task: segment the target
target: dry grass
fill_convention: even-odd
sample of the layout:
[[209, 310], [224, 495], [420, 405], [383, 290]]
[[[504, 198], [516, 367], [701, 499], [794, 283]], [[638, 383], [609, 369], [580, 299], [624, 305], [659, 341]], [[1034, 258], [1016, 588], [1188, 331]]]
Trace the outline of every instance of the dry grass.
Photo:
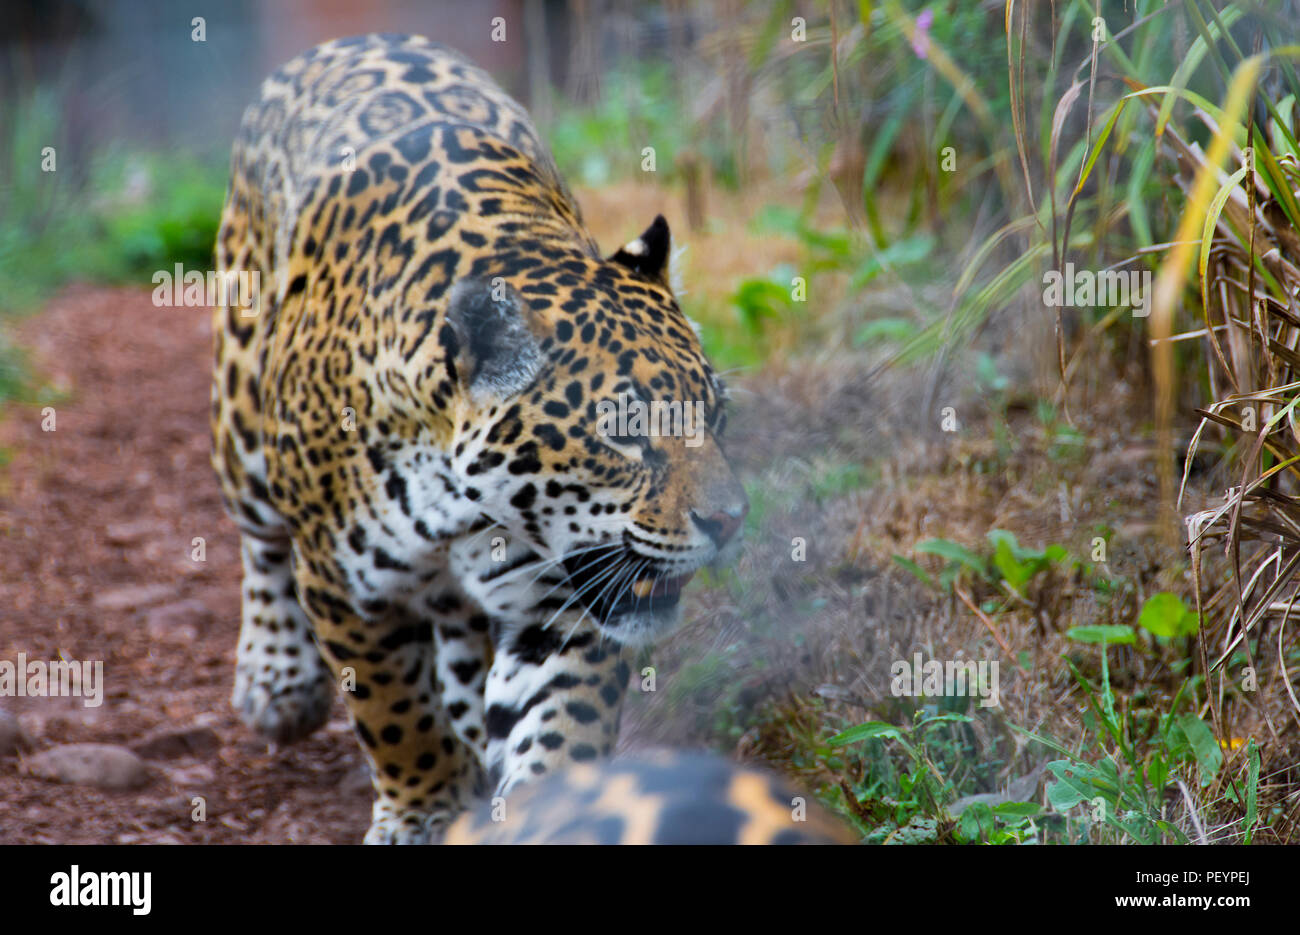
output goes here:
[[[725, 308], [728, 297], [742, 279], [784, 263], [796, 263], [800, 258], [799, 246], [792, 241], [753, 231], [753, 222], [760, 209], [775, 199], [786, 200], [782, 192], [766, 187], [751, 187], [747, 193], [709, 187], [704, 199], [708, 206], [708, 221], [703, 230], [691, 231], [686, 222], [687, 213], [683, 194], [656, 185], [625, 181], [597, 188], [580, 188], [576, 192], [586, 223], [604, 251], [609, 252], [638, 235], [658, 213], [665, 216], [672, 231], [675, 248], [686, 247], [685, 253], [674, 259], [681, 263], [680, 278], [686, 294], [720, 310]], [[640, 225], [629, 230], [627, 224]]]

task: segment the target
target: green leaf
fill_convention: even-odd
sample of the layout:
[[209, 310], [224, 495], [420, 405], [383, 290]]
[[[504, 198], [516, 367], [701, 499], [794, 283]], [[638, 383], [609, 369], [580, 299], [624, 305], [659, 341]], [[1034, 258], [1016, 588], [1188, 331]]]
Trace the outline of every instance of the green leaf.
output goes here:
[[982, 841], [995, 829], [996, 821], [993, 811], [985, 803], [977, 802], [971, 804], [962, 811], [959, 820], [959, 827], [961, 835], [971, 841]]
[[1207, 274], [1212, 242], [1223, 207], [1233, 191], [1252, 167], [1248, 164], [1239, 168], [1218, 191], [1212, 200], [1206, 214], [1202, 235], [1198, 269], [1203, 306], [1209, 308], [1209, 282]]
[[857, 329], [853, 338], [854, 347], [884, 342], [893, 342], [902, 343], [910, 340], [918, 333], [918, 326], [912, 320], [896, 317], [886, 317], [867, 322]]
[[853, 727], [830, 738], [827, 743], [832, 746], [841, 746], [867, 739], [882, 738], [904, 740], [903, 732], [895, 726], [886, 722], [878, 721], [871, 721]]
[[1168, 592], [1160, 592], [1150, 597], [1144, 604], [1139, 614], [1138, 624], [1155, 636], [1170, 637], [1194, 635], [1198, 627], [1198, 619], [1195, 613], [1191, 612], [1179, 596]]
[[[1175, 71], [1170, 84], [1175, 93], [1165, 95], [1160, 106], [1155, 124], [1155, 134], [1157, 138], [1163, 134], [1179, 92], [1185, 88], [1191, 76], [1199, 66], [1208, 49], [1207, 39], [1218, 39], [1218, 24], [1207, 25], [1207, 33], [1199, 35], [1192, 41]], [[1242, 15], [1243, 11], [1230, 6], [1224, 12], [1221, 18], [1224, 26], [1230, 26]]]
[[1258, 816], [1257, 805], [1257, 797], [1260, 767], [1260, 758], [1259, 749], [1252, 738], [1248, 743], [1247, 755], [1248, 761], [1246, 814], [1245, 818], [1244, 843], [1250, 845]]
[[1066, 812], [1085, 800], [1089, 800], [1096, 795], [1096, 790], [1085, 780], [1073, 774], [1079, 770], [1076, 765], [1064, 760], [1048, 763], [1048, 767], [1060, 781], [1047, 784], [1047, 793], [1048, 801], [1057, 812]]
[[[1155, 141], [1149, 138], [1139, 148], [1132, 165], [1127, 186], [1127, 196], [1125, 203], [1128, 207], [1130, 219], [1138, 244], [1149, 245], [1153, 242], [1147, 204], [1147, 195], [1144, 188], [1150, 176], [1154, 161]], [[1175, 99], [1171, 96], [1165, 99], [1171, 102]]]
[[1113, 644], [1135, 644], [1136, 636], [1131, 627], [1120, 625], [1089, 625], [1070, 628], [1066, 633], [1067, 637], [1083, 643], [1094, 644], [1104, 643]]
[[1019, 819], [1037, 817], [1042, 811], [1042, 805], [1032, 802], [1006, 802], [994, 806], [992, 810], [999, 817]]
[[893, 561], [912, 574], [927, 586], [934, 587], [936, 583], [931, 575], [911, 560], [896, 554], [892, 556]]
[[930, 539], [914, 545], [914, 551], [926, 554], [933, 554], [957, 563], [971, 569], [984, 578], [988, 578], [987, 568], [983, 560], [969, 549], [957, 543], [943, 539]]
[[1039, 735], [1014, 724], [1009, 724], [1012, 731], [1019, 734], [1028, 740], [1042, 745], [1067, 757], [1075, 756], [1072, 751], [1053, 738]]
[[1008, 583], [1019, 592], [1032, 577], [1035, 570], [1031, 564], [1018, 561], [1013, 554], [1011, 547], [1006, 541], [999, 541], [996, 546], [993, 559], [994, 565]]
[[1093, 167], [1103, 148], [1118, 118], [1122, 112], [1127, 102], [1126, 98], [1121, 98], [1114, 106], [1112, 113], [1102, 128], [1082, 169], [1074, 191], [1071, 198], [1077, 197], [1082, 190], [1090, 175]]
[[926, 718], [917, 723], [916, 728], [918, 729], [940, 723], [972, 723], [974, 719], [967, 715], [950, 713]]
[[867, 257], [858, 268], [851, 280], [848, 288], [852, 293], [862, 289], [884, 270], [915, 264], [927, 259], [935, 244], [935, 238], [928, 235], [918, 235], [913, 237], [898, 241]]
[[922, 844], [934, 842], [937, 838], [937, 822], [933, 819], [913, 816], [907, 825], [897, 830], [886, 839], [885, 844]]
[[1184, 714], [1176, 717], [1176, 725], [1186, 738], [1198, 764], [1202, 785], [1208, 785], [1220, 768], [1223, 758], [1222, 751], [1212, 731], [1200, 718], [1193, 714]]
[[731, 302], [738, 311], [741, 321], [752, 334], [759, 334], [763, 327], [763, 319], [779, 317], [782, 312], [791, 306], [790, 287], [769, 278], [752, 278], [743, 281], [731, 298]]
[[990, 543], [996, 547], [1005, 546], [1012, 555], [1018, 559], [1025, 558], [1031, 552], [1022, 548], [1013, 532], [995, 527], [986, 534]]

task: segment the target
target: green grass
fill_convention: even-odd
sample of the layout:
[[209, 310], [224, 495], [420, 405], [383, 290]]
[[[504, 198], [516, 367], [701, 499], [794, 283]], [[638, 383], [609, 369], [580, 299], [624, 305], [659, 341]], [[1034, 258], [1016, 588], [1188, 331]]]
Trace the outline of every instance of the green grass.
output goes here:
[[[1039, 733], [1023, 732], [1027, 736], [1063, 756], [1046, 764], [1054, 779], [1047, 786], [1047, 799], [1056, 811], [1071, 817], [1066, 833], [1077, 843], [1190, 843], [1186, 829], [1195, 828], [1198, 822], [1185, 820], [1182, 827], [1172, 821], [1170, 803], [1182, 779], [1208, 787], [1223, 765], [1223, 755], [1209, 725], [1190, 710], [1186, 681], [1164, 712], [1137, 703], [1118, 710], [1110, 681], [1107, 648], [1101, 643], [1101, 685], [1093, 686], [1071, 662], [1070, 667], [1088, 702], [1082, 718], [1083, 738], [1076, 747], [1068, 747]], [[1245, 829], [1247, 835], [1254, 830], [1252, 820]]]
[[[84, 211], [79, 210], [79, 194], [70, 180], [58, 92], [44, 87], [28, 95], [0, 105], [0, 125], [6, 128], [0, 148], [0, 240], [0, 309], [9, 313], [27, 310], [44, 300], [56, 287], [77, 275], [84, 261], [82, 250], [90, 242]], [[54, 171], [43, 171], [48, 166], [46, 148], [53, 148]], [[66, 168], [59, 172], [58, 155], [62, 152]]]
[[837, 805], [860, 830], [866, 843], [1022, 843], [1036, 835], [1031, 819], [1042, 817], [1043, 809], [1034, 802], [1010, 802], [967, 806], [956, 821], [948, 811], [960, 796], [990, 789], [1008, 754], [991, 756], [977, 748], [972, 725], [976, 717], [957, 711], [967, 699], [942, 698], [912, 709], [906, 727], [880, 720], [855, 725], [825, 740], [817, 752], [830, 768], [862, 777], [834, 794], [829, 804]]
[[99, 167], [94, 190], [106, 193], [122, 193], [134, 177], [148, 192], [136, 198], [109, 195], [108, 202], [94, 211], [98, 246], [91, 251], [91, 277], [114, 283], [149, 283], [153, 273], [179, 263], [188, 269], [207, 270], [213, 268], [215, 241], [225, 194], [225, 168], [192, 159], [156, 156], [121, 156], [104, 160]]
[[[94, 155], [88, 170], [79, 173], [69, 163], [71, 152], [62, 129], [66, 124], [59, 90], [42, 86], [0, 105], [0, 126], [7, 128], [0, 149], [0, 255], [0, 399], [34, 399], [36, 377], [5, 333], [13, 317], [35, 310], [64, 285], [73, 281], [150, 286], [153, 273], [181, 263], [188, 269], [209, 270], [213, 263], [213, 248], [225, 190], [225, 167], [180, 153], [142, 154], [119, 149]], [[53, 147], [53, 172], [43, 150]]]
[[[633, 63], [604, 76], [601, 96], [592, 106], [578, 107], [557, 96], [560, 105], [550, 124], [543, 129], [560, 170], [572, 183], [595, 187], [619, 179], [633, 177], [642, 172], [643, 148], [654, 147], [656, 181], [670, 182], [678, 177], [677, 159], [688, 146], [688, 123], [682, 119], [673, 90], [670, 67], [662, 63]], [[727, 170], [724, 156], [712, 165], [718, 177], [734, 179], [734, 169]]]

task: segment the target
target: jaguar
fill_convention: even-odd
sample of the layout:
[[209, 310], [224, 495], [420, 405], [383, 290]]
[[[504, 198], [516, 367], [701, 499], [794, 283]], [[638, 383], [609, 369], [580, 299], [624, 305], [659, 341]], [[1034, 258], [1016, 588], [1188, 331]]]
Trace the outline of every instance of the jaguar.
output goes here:
[[[241, 540], [242, 606], [232, 701], [244, 722], [279, 744], [301, 739], [325, 722], [340, 691], [373, 776], [375, 799], [366, 843], [427, 843], [476, 799], [611, 753], [635, 654], [678, 624], [682, 588], [701, 567], [734, 559], [748, 503], [722, 449], [727, 391], [702, 351], [699, 335], [676, 301], [670, 275], [671, 233], [662, 215], [609, 256], [601, 252], [529, 115], [484, 72], [448, 48], [418, 36], [367, 35], [328, 42], [298, 56], [270, 76], [240, 122], [216, 247], [221, 279], [257, 282], [213, 308], [212, 463]], [[612, 430], [598, 413], [628, 404], [693, 407], [704, 423], [696, 436]]]

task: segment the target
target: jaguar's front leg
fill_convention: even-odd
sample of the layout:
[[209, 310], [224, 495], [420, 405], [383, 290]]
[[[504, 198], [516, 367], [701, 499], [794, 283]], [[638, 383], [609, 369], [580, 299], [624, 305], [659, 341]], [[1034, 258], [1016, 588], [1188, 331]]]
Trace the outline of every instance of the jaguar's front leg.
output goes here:
[[433, 624], [419, 610], [393, 606], [361, 615], [353, 608], [346, 594], [300, 562], [296, 570], [304, 608], [313, 620], [321, 652], [342, 689], [348, 711], [372, 771], [376, 799], [365, 843], [428, 843], [436, 839], [439, 830], [484, 791], [480, 754], [460, 739], [444, 706], [434, 656]]
[[520, 783], [577, 762], [610, 756], [617, 738], [621, 709], [631, 671], [632, 651], [601, 636], [591, 623], [580, 624], [575, 632], [558, 622], [548, 629], [537, 623], [501, 634], [486, 686], [486, 718], [489, 779], [501, 796]]

